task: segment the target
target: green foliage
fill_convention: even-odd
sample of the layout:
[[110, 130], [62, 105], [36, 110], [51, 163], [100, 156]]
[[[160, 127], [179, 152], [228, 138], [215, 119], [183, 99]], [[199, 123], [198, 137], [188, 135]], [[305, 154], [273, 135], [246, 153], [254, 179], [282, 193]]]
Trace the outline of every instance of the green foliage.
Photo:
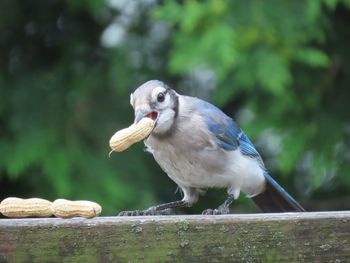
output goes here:
[[[14, 195], [47, 197], [52, 199], [60, 198], [89, 199], [99, 201], [109, 215], [139, 199], [139, 206], [146, 206], [155, 198], [152, 191], [137, 194], [138, 190], [124, 181], [127, 174], [146, 185], [150, 171], [143, 162], [144, 157], [142, 151], [130, 157], [136, 166], [132, 168], [122, 164], [128, 160], [121, 156], [119, 161], [108, 157], [109, 148], [108, 143], [110, 136], [119, 128], [129, 125], [132, 119], [132, 113], [127, 99], [130, 89], [134, 86], [128, 66], [117, 60], [123, 56], [123, 50], [113, 52], [102, 49], [99, 44], [99, 38], [107, 23], [100, 14], [101, 8], [100, 1], [84, 1], [80, 4], [75, 1], [65, 3], [57, 2], [51, 5], [42, 5], [33, 2], [21, 3], [14, 1], [3, 1], [0, 16], [0, 27], [4, 29], [1, 46], [0, 99], [0, 183], [7, 177], [14, 184], [21, 181], [27, 186], [25, 192], [8, 191]], [[8, 32], [9, 25], [12, 32]], [[118, 75], [116, 83], [114, 77]]]
[[[104, 206], [106, 215], [121, 209], [143, 208], [158, 202], [176, 198], [172, 191], [175, 187], [155, 163], [151, 156], [144, 153], [141, 144], [122, 154], [116, 154], [108, 159], [108, 140], [115, 130], [128, 126], [134, 117], [129, 102], [129, 93], [143, 81], [156, 78], [164, 80], [174, 87], [179, 87], [197, 69], [204, 69], [214, 73], [216, 82], [212, 100], [230, 115], [235, 115], [247, 133], [257, 144], [274, 176], [289, 181], [288, 190], [296, 190], [301, 195], [349, 189], [349, 119], [348, 115], [349, 79], [348, 24], [346, 18], [349, 14], [350, 0], [283, 1], [230, 1], [218, 0], [196, 1], [168, 1], [152, 5], [142, 1], [121, 1], [116, 8], [98, 0], [62, 1], [50, 1], [45, 4], [33, 1], [4, 0], [0, 4], [0, 171], [1, 197], [8, 195], [97, 200]], [[121, 39], [110, 45], [103, 44], [103, 36], [111, 24], [121, 29]], [[213, 207], [223, 200], [212, 195], [205, 203]], [[268, 137], [279, 143], [269, 143]], [[241, 198], [238, 202], [245, 203], [247, 199]], [[250, 117], [243, 117], [246, 111]]]
[[[217, 1], [213, 0], [203, 1], [189, 1], [177, 4], [173, 1], [167, 1], [155, 10], [154, 15], [157, 19], [166, 20], [174, 29], [172, 33], [173, 45], [169, 62], [169, 69], [176, 74], [190, 73], [193, 68], [206, 68], [216, 73], [217, 88], [214, 94], [214, 101], [223, 107], [228, 107], [237, 98], [245, 98], [240, 101], [241, 109], [251, 110], [256, 118], [239, 120], [249, 134], [256, 138], [265, 131], [272, 127], [278, 132], [274, 136], [280, 138], [280, 143], [273, 152], [276, 171], [282, 175], [291, 176], [302, 166], [312, 183], [313, 190], [330, 183], [337, 184], [347, 179], [349, 159], [345, 149], [349, 148], [349, 134], [343, 132], [349, 117], [344, 117], [344, 108], [340, 107], [334, 108], [335, 101], [346, 104], [344, 98], [350, 96], [346, 86], [349, 82], [348, 72], [344, 80], [339, 78], [342, 70], [349, 70], [349, 63], [343, 65], [335, 70], [337, 59], [342, 58], [340, 63], [346, 63], [347, 59], [342, 57], [347, 53], [345, 49], [335, 50], [334, 35], [343, 33], [337, 30], [337, 24], [329, 18], [340, 4], [349, 8], [349, 1]], [[311, 156], [311, 161], [303, 166], [306, 156]], [[340, 149], [335, 153], [336, 144]], [[300, 193], [305, 192], [299, 188]]]
[[[200, 2], [194, 1], [184, 1], [183, 5], [177, 4], [173, 1], [168, 1], [154, 12], [156, 18], [167, 20], [178, 28], [173, 34], [173, 38], [175, 47], [172, 51], [169, 67], [175, 73], [184, 73], [189, 71], [194, 67], [208, 67], [216, 73], [219, 83], [224, 83], [235, 72], [235, 85], [239, 88], [246, 89], [256, 85], [273, 94], [283, 92], [292, 83], [291, 66], [296, 61], [313, 66], [327, 67], [328, 63], [328, 57], [322, 49], [311, 46], [313, 42], [323, 43], [325, 36], [321, 23], [325, 23], [321, 8], [322, 1], [289, 2], [289, 3], [278, 1], [268, 2], [216, 1], [212, 0]], [[223, 105], [229, 97], [217, 95], [216, 101]], [[220, 89], [226, 89], [219, 84]]]

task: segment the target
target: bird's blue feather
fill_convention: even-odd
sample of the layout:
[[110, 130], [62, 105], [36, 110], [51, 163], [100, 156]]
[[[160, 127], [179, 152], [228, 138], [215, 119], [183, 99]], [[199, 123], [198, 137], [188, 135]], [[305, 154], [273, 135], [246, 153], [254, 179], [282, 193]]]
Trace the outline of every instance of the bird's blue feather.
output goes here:
[[237, 140], [238, 136], [241, 132], [241, 129], [237, 126], [235, 122], [218, 108], [209, 103], [198, 99], [198, 107], [200, 114], [211, 133], [215, 136], [215, 140], [218, 145], [225, 150], [233, 150], [237, 149], [239, 145]]
[[[264, 174], [264, 176], [268, 184], [276, 190], [274, 191], [278, 191], [279, 195], [281, 196], [283, 200], [288, 202], [293, 208], [294, 206], [295, 211], [304, 211], [305, 213], [305, 209], [282, 187], [273, 179], [267, 171], [265, 171]], [[278, 196], [274, 197], [277, 198], [278, 198]]]
[[198, 106], [200, 110], [201, 115], [208, 128], [212, 133], [215, 137], [216, 142], [222, 149], [231, 151], [239, 148], [242, 154], [248, 156], [257, 160], [263, 169], [264, 167], [263, 162], [259, 154], [247, 136], [238, 126], [234, 120], [229, 117], [218, 108], [210, 103], [200, 100], [198, 100]]
[[242, 133], [240, 137], [239, 136], [240, 151], [245, 155], [255, 158], [259, 157], [259, 154], [249, 139], [245, 133]]

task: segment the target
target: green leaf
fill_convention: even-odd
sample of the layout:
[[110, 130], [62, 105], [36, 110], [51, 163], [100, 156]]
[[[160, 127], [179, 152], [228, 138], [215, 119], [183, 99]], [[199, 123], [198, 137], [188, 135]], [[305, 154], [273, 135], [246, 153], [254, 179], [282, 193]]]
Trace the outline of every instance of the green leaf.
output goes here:
[[274, 94], [281, 94], [286, 87], [292, 82], [292, 78], [287, 62], [280, 56], [276, 53], [268, 50], [263, 49], [256, 54], [256, 61], [257, 59], [256, 68], [256, 78], [258, 83], [264, 88]]
[[335, 10], [337, 3], [338, 5], [338, 0], [323, 0], [323, 2], [327, 8], [333, 11], [334, 10]]
[[300, 48], [296, 53], [295, 59], [300, 62], [307, 64], [314, 67], [324, 67], [328, 66], [329, 62], [329, 59], [327, 55], [322, 50], [314, 48]]
[[40, 162], [40, 161], [46, 153], [48, 148], [47, 142], [47, 138], [45, 133], [40, 133], [36, 131], [30, 131], [24, 132], [18, 135], [16, 142], [12, 142], [10, 148], [8, 145], [4, 145], [5, 147], [6, 154], [2, 153], [7, 170], [8, 174], [13, 178], [16, 178], [27, 169], [31, 166]]
[[277, 157], [279, 168], [284, 174], [287, 174], [291, 172], [294, 168], [298, 160], [300, 160], [304, 151], [306, 147], [305, 140], [303, 133], [290, 132], [290, 133], [284, 136], [283, 135], [282, 144], [282, 149], [280, 153]]

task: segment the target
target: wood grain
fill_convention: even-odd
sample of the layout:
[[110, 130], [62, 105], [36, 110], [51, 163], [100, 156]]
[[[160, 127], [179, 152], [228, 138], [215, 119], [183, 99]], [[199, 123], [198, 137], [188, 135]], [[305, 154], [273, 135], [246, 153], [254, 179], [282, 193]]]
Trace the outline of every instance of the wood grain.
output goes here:
[[126, 217], [101, 217], [90, 219], [77, 218], [69, 219], [48, 218], [34, 219], [0, 219], [0, 262], [350, 262], [350, 211], [334, 212], [285, 213], [273, 214], [240, 214], [216, 216], [189, 215], [183, 216]]

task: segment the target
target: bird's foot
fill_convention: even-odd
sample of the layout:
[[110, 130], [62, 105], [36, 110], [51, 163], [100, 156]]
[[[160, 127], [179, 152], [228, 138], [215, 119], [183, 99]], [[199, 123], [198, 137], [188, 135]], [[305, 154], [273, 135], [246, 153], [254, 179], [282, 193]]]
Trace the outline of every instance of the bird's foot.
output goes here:
[[163, 215], [169, 215], [171, 211], [171, 209], [157, 210], [156, 211], [155, 207], [151, 207], [145, 210], [137, 210], [127, 211], [123, 211], [118, 214], [118, 216], [146, 216]]
[[219, 206], [217, 209], [207, 209], [202, 212], [202, 215], [218, 215], [229, 214], [230, 212], [228, 207]]

